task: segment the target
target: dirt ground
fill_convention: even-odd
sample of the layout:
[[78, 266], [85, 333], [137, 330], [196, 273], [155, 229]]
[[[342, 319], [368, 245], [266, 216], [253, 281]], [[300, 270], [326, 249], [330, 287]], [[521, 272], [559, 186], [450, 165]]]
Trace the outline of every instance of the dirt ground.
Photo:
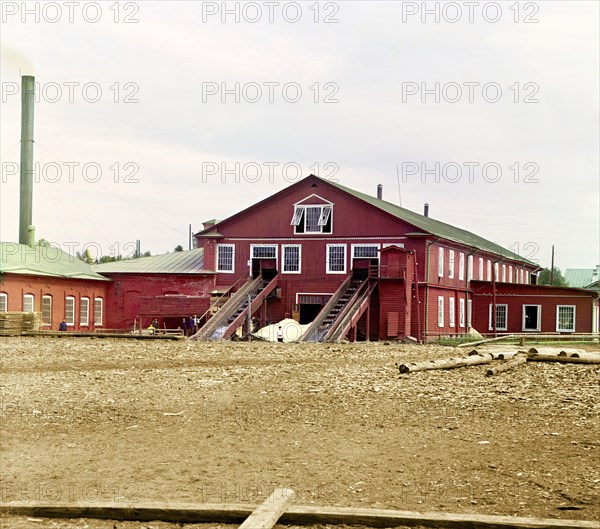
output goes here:
[[[22, 503], [83, 502], [261, 503], [277, 485], [295, 489], [298, 504], [600, 520], [600, 366], [533, 362], [495, 377], [484, 377], [486, 366], [400, 375], [395, 363], [462, 355], [469, 349], [376, 343], [339, 344], [208, 343], [95, 339], [7, 338], [0, 339], [1, 452], [0, 477], [2, 500]], [[0, 527], [124, 528], [168, 527], [158, 523], [124, 524], [90, 521], [38, 521], [0, 517]]]

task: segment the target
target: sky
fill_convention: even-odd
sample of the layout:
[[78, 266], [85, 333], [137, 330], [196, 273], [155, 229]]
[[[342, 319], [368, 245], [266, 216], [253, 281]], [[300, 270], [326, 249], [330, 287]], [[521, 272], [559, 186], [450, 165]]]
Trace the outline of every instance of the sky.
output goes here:
[[0, 241], [18, 241], [18, 218], [20, 119], [20, 75], [36, 76], [34, 224], [37, 238], [43, 238], [72, 253], [89, 247], [92, 255], [131, 255], [138, 238], [143, 252], [163, 253], [188, 244], [188, 226], [199, 232], [205, 219], [225, 218], [313, 173], [373, 195], [382, 183], [384, 199], [420, 213], [427, 201], [432, 217], [476, 233], [547, 267], [554, 244], [559, 268], [592, 268], [600, 262], [599, 117], [599, 2], [592, 1], [484, 2], [316, 1], [300, 2], [203, 2], [197, 1], [1, 2]]

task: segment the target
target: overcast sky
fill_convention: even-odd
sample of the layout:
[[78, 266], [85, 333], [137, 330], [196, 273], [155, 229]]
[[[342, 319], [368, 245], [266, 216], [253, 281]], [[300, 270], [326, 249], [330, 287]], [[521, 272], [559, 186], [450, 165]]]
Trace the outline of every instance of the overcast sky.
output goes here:
[[39, 100], [35, 110], [35, 160], [39, 163], [34, 198], [36, 236], [78, 250], [91, 243], [103, 253], [131, 254], [133, 241], [140, 238], [143, 252], [162, 253], [187, 243], [188, 224], [197, 232], [205, 219], [227, 217], [313, 172], [373, 195], [381, 182], [385, 199], [420, 213], [428, 201], [432, 217], [475, 232], [548, 267], [553, 243], [557, 266], [591, 268], [599, 263], [599, 5], [597, 1], [481, 2], [477, 5], [461, 2], [226, 2], [174, 1], [47, 3], [2, 2], [2, 7], [1, 217], [0, 238], [5, 242], [18, 240], [18, 176], [13, 173], [19, 160], [20, 120], [20, 74], [36, 75]]

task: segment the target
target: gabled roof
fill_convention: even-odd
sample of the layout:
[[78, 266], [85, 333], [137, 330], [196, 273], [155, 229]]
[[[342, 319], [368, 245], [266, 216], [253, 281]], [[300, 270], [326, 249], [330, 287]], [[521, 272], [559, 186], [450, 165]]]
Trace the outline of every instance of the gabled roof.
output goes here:
[[203, 248], [163, 254], [159, 255], [98, 264], [93, 266], [94, 271], [104, 274], [117, 273], [151, 273], [184, 274], [211, 273], [203, 270], [204, 263]]
[[564, 278], [567, 284], [572, 287], [579, 287], [584, 288], [593, 283], [598, 281], [599, 279], [597, 272], [597, 269], [589, 268], [591, 269], [577, 269], [573, 268], [571, 269], [565, 269]]
[[54, 246], [36, 246], [32, 248], [26, 245], [8, 242], [0, 242], [0, 273], [7, 273], [77, 279], [84, 279], [104, 281], [110, 280], [95, 272], [90, 265]]

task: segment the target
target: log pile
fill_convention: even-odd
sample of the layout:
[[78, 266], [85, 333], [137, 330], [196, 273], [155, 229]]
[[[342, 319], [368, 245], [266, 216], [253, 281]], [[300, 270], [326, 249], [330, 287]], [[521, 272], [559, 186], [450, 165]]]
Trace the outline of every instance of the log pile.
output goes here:
[[39, 330], [41, 319], [41, 314], [36, 312], [0, 312], [0, 336], [18, 336], [25, 332], [35, 331]]

